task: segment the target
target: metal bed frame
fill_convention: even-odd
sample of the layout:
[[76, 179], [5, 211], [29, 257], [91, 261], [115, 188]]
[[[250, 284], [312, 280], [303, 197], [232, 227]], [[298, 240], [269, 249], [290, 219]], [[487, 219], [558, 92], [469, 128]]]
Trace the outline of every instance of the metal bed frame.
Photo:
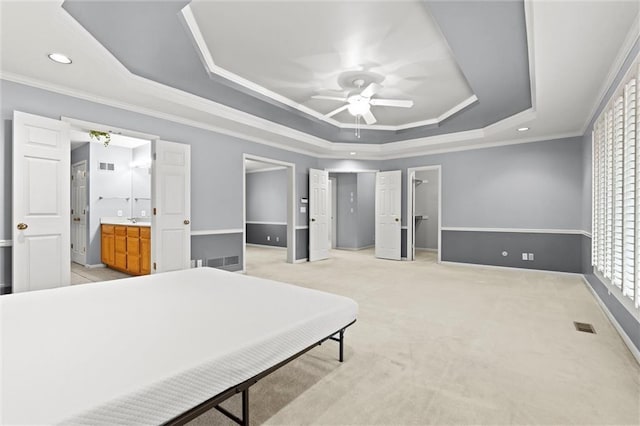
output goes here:
[[[231, 387], [187, 411], [164, 423], [163, 426], [176, 426], [183, 425], [210, 410], [214, 408], [236, 423], [242, 426], [249, 426], [249, 388], [263, 378], [314, 348], [322, 344], [327, 340], [331, 340], [339, 342], [339, 361], [343, 363], [344, 355], [344, 334], [346, 329], [356, 322], [356, 319], [339, 330], [322, 339], [288, 358], [241, 383]], [[239, 417], [220, 406], [220, 404], [238, 393], [242, 393], [242, 416]]]

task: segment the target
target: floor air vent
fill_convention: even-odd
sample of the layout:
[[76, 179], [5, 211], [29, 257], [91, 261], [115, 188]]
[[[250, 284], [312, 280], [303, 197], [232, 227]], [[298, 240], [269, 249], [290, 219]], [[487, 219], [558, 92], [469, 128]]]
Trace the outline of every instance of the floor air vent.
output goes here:
[[224, 265], [226, 266], [235, 265], [239, 264], [239, 256], [230, 256], [224, 258]]
[[594, 327], [591, 324], [578, 322], [574, 322], [574, 325], [577, 331], [579, 331], [589, 333], [596, 334]]

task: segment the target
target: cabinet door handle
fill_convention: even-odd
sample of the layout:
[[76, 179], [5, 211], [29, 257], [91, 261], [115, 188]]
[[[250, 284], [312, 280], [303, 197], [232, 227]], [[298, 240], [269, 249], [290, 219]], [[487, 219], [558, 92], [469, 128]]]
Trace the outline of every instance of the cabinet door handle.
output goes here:
[[186, 225], [190, 224], [190, 221], [187, 219], [186, 219], [182, 222]]

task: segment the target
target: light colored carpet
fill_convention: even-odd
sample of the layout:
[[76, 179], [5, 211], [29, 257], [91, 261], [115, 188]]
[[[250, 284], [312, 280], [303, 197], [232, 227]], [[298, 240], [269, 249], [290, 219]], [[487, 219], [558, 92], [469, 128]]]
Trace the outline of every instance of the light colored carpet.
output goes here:
[[[552, 273], [437, 264], [433, 254], [421, 251], [416, 262], [397, 262], [374, 259], [372, 250], [356, 252], [333, 250], [329, 260], [293, 265], [284, 263], [283, 251], [247, 247], [248, 274], [345, 295], [356, 300], [360, 307], [359, 321], [347, 330], [344, 364], [337, 362], [337, 343], [327, 342], [257, 383], [250, 391], [251, 423], [286, 425], [311, 424], [339, 425], [346, 424], [372, 425], [463, 424], [640, 424], [640, 368], [579, 277]], [[214, 409], [191, 422], [192, 426], [233, 424]], [[575, 331], [573, 321], [592, 323], [598, 334], [592, 335]], [[235, 397], [224, 405], [238, 413], [239, 400]]]

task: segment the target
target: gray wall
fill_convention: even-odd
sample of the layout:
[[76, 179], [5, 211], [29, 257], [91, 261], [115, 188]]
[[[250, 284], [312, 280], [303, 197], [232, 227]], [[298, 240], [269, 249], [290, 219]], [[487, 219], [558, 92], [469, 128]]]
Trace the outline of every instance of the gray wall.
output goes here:
[[375, 173], [330, 173], [330, 176], [336, 178], [337, 217], [336, 248], [351, 249], [359, 249], [372, 246], [375, 242]]
[[248, 222], [253, 221], [264, 222], [287, 223], [287, 169], [276, 170], [261, 172], [252, 172], [246, 174], [246, 219]]
[[416, 221], [415, 228], [415, 248], [438, 249], [438, 193], [439, 183], [437, 170], [426, 170], [424, 171], [417, 171], [415, 177], [423, 181], [420, 185], [415, 186], [415, 214], [423, 216], [422, 220]]
[[376, 177], [375, 173], [357, 173], [357, 200], [358, 222], [358, 235], [357, 248], [372, 247], [375, 243], [375, 185]]
[[287, 247], [287, 210], [287, 169], [279, 169], [281, 170], [261, 171], [246, 173], [246, 243], [282, 247]]
[[336, 244], [337, 248], [349, 248], [353, 249], [358, 247], [358, 234], [357, 217], [358, 213], [357, 198], [357, 176], [353, 173], [341, 173], [333, 175], [337, 180], [337, 229]]

